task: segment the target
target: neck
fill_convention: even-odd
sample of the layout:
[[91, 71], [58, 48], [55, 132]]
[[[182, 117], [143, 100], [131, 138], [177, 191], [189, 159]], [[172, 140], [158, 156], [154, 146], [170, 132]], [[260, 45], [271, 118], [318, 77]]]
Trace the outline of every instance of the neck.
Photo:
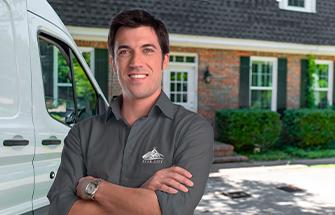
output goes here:
[[158, 98], [160, 94], [160, 91], [159, 91], [147, 98], [136, 99], [129, 97], [128, 97], [123, 94], [123, 100], [121, 109], [121, 113], [123, 117], [128, 123], [129, 125], [133, 125], [134, 122], [138, 119], [142, 117], [147, 116], [152, 107]]

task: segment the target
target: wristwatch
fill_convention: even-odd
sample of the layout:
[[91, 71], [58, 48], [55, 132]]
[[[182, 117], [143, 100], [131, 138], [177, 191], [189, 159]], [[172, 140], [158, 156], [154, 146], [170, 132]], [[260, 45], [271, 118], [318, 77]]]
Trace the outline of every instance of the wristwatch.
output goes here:
[[99, 187], [99, 185], [102, 181], [102, 179], [96, 179], [92, 181], [87, 184], [85, 188], [85, 194], [92, 200], [94, 200], [95, 194], [97, 191]]

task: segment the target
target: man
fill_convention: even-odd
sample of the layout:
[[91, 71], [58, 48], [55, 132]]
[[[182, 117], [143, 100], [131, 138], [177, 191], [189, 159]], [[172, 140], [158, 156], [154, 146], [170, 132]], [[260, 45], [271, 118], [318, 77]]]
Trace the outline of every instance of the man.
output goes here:
[[113, 99], [107, 113], [83, 121], [75, 125], [70, 131], [65, 140], [61, 164], [55, 181], [47, 196], [51, 202], [49, 214], [112, 214], [121, 215], [152, 214], [185, 215], [192, 214], [203, 194], [213, 156], [213, 131], [209, 123], [198, 115], [170, 102], [168, 98], [161, 89], [162, 73], [167, 67], [169, 59], [169, 43], [167, 30], [162, 22], [143, 10], [128, 10], [120, 13], [112, 20], [108, 40], [108, 44], [113, 63], [113, 69], [117, 72], [122, 91], [122, 95]]

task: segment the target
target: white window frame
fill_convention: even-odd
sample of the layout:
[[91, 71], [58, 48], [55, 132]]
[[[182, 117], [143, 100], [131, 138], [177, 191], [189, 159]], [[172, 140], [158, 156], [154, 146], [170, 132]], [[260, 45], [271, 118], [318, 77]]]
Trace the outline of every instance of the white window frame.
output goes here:
[[315, 13], [316, 11], [316, 0], [304, 0], [305, 3], [304, 4], [305, 7], [304, 8], [300, 7], [290, 6], [288, 4], [289, 0], [277, 0], [279, 4], [279, 8], [281, 9], [294, 11], [301, 12]]
[[[251, 91], [254, 90], [270, 90], [272, 91], [271, 102], [271, 109], [272, 111], [276, 111], [277, 109], [277, 90], [278, 70], [278, 62], [277, 58], [271, 57], [264, 57], [252, 56], [251, 58], [250, 56], [250, 61], [249, 80], [249, 106], [251, 106]], [[258, 87], [252, 86], [252, 62], [255, 61], [260, 61], [271, 62], [273, 66], [272, 69], [272, 87]]]
[[326, 91], [326, 88], [318, 88], [316, 85], [318, 78], [316, 74], [314, 74], [314, 82], [313, 84], [314, 92], [318, 92], [327, 91], [327, 99], [329, 105], [332, 105], [333, 103], [333, 81], [334, 77], [333, 72], [333, 61], [329, 60], [315, 60], [315, 63], [316, 65], [321, 64], [327, 64], [328, 66], [328, 88]]

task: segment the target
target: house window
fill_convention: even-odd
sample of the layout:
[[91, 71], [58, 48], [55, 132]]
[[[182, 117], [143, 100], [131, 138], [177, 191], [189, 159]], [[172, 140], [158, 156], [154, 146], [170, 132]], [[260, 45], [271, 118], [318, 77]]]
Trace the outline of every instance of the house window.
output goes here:
[[259, 57], [251, 57], [250, 62], [251, 66], [250, 67], [251, 70], [250, 75], [250, 98], [249, 100], [251, 109], [252, 108], [268, 109], [276, 111], [277, 101], [277, 58]]
[[324, 108], [331, 104], [332, 104], [333, 92], [333, 63], [332, 61], [316, 60], [316, 70], [314, 74], [314, 81], [313, 85], [314, 91], [315, 105], [320, 108]]
[[308, 12], [312, 13], [316, 12], [316, 0], [278, 0], [280, 9], [296, 11], [301, 12]]
[[94, 48], [88, 47], [82, 47], [78, 48], [80, 49], [84, 58], [86, 62], [90, 68], [93, 74], [94, 74], [94, 66], [95, 68], [94, 61]]

